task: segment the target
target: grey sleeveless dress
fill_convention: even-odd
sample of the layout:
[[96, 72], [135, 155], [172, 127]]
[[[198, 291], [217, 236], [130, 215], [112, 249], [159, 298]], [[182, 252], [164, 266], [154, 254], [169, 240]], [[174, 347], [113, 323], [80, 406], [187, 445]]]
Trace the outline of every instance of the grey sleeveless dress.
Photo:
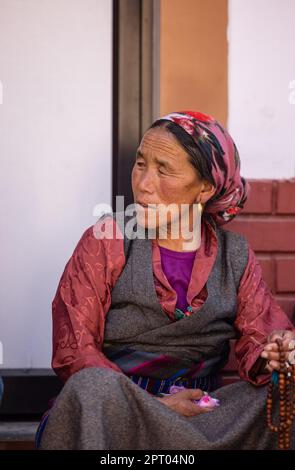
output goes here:
[[[142, 389], [123, 373], [101, 368], [87, 368], [73, 375], [64, 386], [51, 411], [41, 441], [40, 449], [94, 449], [117, 450], [121, 449], [172, 450], [276, 449], [277, 437], [266, 428], [266, 400], [267, 386], [258, 387], [243, 381], [218, 388], [212, 395], [220, 400], [220, 406], [210, 413], [201, 414], [193, 417], [185, 417], [172, 410]], [[188, 317], [172, 322], [160, 306], [153, 281], [151, 240], [135, 238], [131, 240], [125, 236], [124, 241], [126, 264], [112, 292], [112, 303], [106, 318], [103, 351], [111, 360], [113, 352], [128, 347], [136, 350], [167, 354], [180, 359], [185, 366], [206, 359], [227, 354], [229, 350], [229, 340], [237, 336], [233, 325], [237, 309], [237, 290], [247, 262], [247, 243], [243, 236], [216, 227], [218, 239], [218, 251], [216, 260], [207, 282], [208, 297], [201, 308]], [[154, 375], [164, 379], [165, 371], [160, 369]], [[295, 432], [292, 433], [291, 448], [295, 450]], [[278, 417], [278, 400], [275, 400], [276, 413]]]

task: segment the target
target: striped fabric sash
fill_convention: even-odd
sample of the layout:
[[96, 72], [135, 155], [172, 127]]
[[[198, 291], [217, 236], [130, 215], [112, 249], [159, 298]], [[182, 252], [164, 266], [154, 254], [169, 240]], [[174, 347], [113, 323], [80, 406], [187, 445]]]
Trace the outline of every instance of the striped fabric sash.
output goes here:
[[173, 381], [169, 380], [153, 379], [147, 377], [132, 375], [128, 377], [141, 388], [153, 395], [168, 394], [169, 390], [172, 385], [184, 386], [186, 388], [192, 388], [196, 389], [198, 388], [204, 391], [211, 392], [215, 390], [221, 386], [221, 382], [220, 375], [217, 373], [213, 375], [209, 375], [197, 378], [192, 380], [184, 379], [180, 378]]
[[227, 361], [227, 355], [221, 355], [198, 362], [191, 362], [187, 363], [180, 358], [145, 351], [141, 351], [129, 348], [116, 349], [112, 347], [104, 348], [104, 353], [111, 361], [116, 363], [124, 373], [130, 377], [143, 377], [151, 379], [155, 379], [166, 380], [174, 384], [176, 380], [184, 379], [191, 382], [198, 379], [210, 376], [216, 375]]

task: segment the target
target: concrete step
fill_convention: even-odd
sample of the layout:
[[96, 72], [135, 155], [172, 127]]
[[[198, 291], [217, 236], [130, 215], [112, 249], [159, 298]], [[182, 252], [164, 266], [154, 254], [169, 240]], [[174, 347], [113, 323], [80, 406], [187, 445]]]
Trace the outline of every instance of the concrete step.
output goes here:
[[36, 431], [40, 421], [0, 421], [0, 450], [27, 449], [35, 449], [34, 443]]

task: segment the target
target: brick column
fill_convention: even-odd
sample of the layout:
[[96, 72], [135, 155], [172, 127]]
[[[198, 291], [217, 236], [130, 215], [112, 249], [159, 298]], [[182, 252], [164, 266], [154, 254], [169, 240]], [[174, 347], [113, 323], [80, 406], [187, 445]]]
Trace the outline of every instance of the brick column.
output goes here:
[[295, 178], [288, 180], [250, 180], [251, 190], [248, 200], [241, 214], [225, 227], [230, 230], [244, 234], [255, 252], [263, 270], [263, 275], [266, 282], [280, 305], [289, 317], [294, 321], [295, 305]]
[[[295, 178], [288, 180], [250, 180], [251, 190], [249, 197], [241, 214], [234, 220], [226, 225], [225, 228], [235, 232], [242, 233], [247, 239], [261, 265], [264, 279], [275, 297], [278, 303], [295, 325]], [[236, 368], [236, 362], [233, 350], [234, 341], [231, 341], [231, 351], [228, 363], [224, 369], [223, 382], [225, 384], [237, 381]]]

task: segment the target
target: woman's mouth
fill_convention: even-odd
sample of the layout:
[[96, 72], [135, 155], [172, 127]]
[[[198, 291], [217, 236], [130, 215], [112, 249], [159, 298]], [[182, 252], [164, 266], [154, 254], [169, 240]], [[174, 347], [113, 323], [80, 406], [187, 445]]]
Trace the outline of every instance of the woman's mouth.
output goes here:
[[143, 207], [146, 208], [151, 207], [151, 208], [156, 205], [151, 204], [148, 204], [138, 201], [137, 200], [137, 204], [138, 204]]

